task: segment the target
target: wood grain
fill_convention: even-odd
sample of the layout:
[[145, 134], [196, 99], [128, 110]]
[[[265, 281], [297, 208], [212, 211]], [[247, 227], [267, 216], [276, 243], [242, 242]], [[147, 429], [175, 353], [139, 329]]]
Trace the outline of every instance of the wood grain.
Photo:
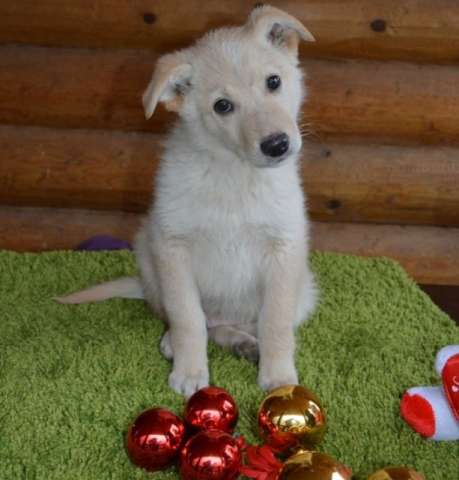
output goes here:
[[[451, 228], [428, 227], [327, 223], [315, 222], [312, 228], [312, 248], [322, 251], [332, 251], [367, 256], [386, 256], [397, 260], [417, 282], [432, 284], [459, 284], [459, 229]], [[0, 208], [0, 248], [21, 251], [37, 251], [75, 248], [79, 243], [91, 236], [101, 234], [113, 235], [127, 241], [132, 241], [142, 219], [142, 215], [134, 213], [111, 212], [59, 209], [4, 207]]]
[[304, 111], [305, 119], [322, 138], [336, 135], [365, 136], [367, 143], [371, 140], [422, 143], [459, 143], [459, 124], [457, 120], [459, 109], [459, 69], [453, 66], [425, 65], [417, 65], [397, 62], [349, 61], [311, 61], [303, 62], [309, 77], [309, 100]]
[[28, 127], [0, 126], [0, 203], [15, 205], [65, 207], [99, 209], [111, 209], [129, 211], [145, 211], [151, 197], [154, 175], [159, 162], [162, 137], [144, 133], [75, 129], [77, 130]]
[[303, 180], [309, 200], [309, 210], [314, 219], [325, 221], [439, 225], [459, 226], [459, 149], [445, 146], [396, 146], [360, 143], [326, 143], [306, 145], [304, 149]]
[[[255, 2], [243, 0], [200, 1], [160, 0], [153, 2], [149, 0], [82, 0], [74, 1], [48, 0], [18, 0], [0, 2], [0, 42], [63, 46], [125, 48], [150, 48], [160, 51], [168, 51], [188, 45], [211, 28], [227, 25], [243, 23]], [[301, 19], [315, 35], [317, 42], [313, 45], [305, 45], [303, 51], [304, 55], [356, 57], [444, 62], [457, 62], [459, 54], [459, 3], [455, 0], [340, 0], [270, 0], [270, 4], [280, 7]]]
[[141, 96], [150, 79], [157, 55], [145, 51], [115, 50], [106, 51], [75, 49], [55, 49], [0, 46], [0, 123], [83, 128], [106, 128], [132, 130], [153, 130], [160, 131], [166, 129], [169, 120], [175, 118], [160, 108], [157, 115], [147, 122], [144, 115], [141, 103]]
[[22, 251], [41, 251], [67, 249], [72, 249], [88, 238], [97, 235], [111, 235], [128, 241], [132, 241], [141, 221], [141, 215], [129, 213], [88, 210], [75, 210], [52, 208], [28, 208], [0, 206], [0, 248], [9, 250]]
[[[0, 203], [12, 205], [67, 207], [74, 208], [106, 209], [141, 212], [146, 210], [152, 197], [153, 179], [158, 168], [163, 137], [158, 135], [112, 131], [99, 131], [0, 126]], [[335, 143], [307, 143], [303, 149], [302, 174], [310, 212], [314, 219], [325, 221], [444, 225], [459, 226], [459, 148], [426, 146], [414, 147]]]
[[324, 223], [318, 222], [313, 225], [312, 242], [312, 248], [320, 250], [374, 257], [384, 256], [397, 260], [418, 283], [446, 285], [459, 285], [459, 228], [438, 227], [384, 225], [333, 223]]
[[[145, 120], [141, 105], [140, 98], [153, 70], [155, 55], [144, 51], [120, 50], [47, 49], [43, 48], [0, 46], [0, 123], [75, 128], [92, 128], [163, 132], [175, 117], [160, 108], [150, 121]], [[316, 136], [325, 139], [338, 135], [359, 136], [375, 141], [438, 143], [444, 142], [459, 143], [459, 69], [453, 66], [415, 65], [395, 62], [306, 60], [304, 64], [307, 72], [310, 95], [304, 114], [304, 121]]]

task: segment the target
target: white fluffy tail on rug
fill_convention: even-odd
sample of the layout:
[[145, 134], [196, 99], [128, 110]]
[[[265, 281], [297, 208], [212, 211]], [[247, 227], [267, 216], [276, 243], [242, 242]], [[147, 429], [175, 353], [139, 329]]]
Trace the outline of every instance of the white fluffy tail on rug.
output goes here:
[[55, 298], [56, 301], [63, 304], [79, 304], [84, 303], [97, 302], [117, 297], [124, 298], [134, 298], [143, 299], [144, 297], [142, 288], [139, 279], [135, 277], [122, 277], [115, 280], [100, 284], [65, 296]]

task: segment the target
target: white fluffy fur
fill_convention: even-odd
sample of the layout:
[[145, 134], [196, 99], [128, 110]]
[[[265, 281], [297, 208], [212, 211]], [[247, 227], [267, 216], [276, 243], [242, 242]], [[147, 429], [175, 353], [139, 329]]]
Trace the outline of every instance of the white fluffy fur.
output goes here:
[[[163, 353], [174, 360], [169, 380], [171, 388], [188, 396], [209, 383], [206, 348], [208, 335], [220, 344], [233, 347], [238, 353], [253, 358], [259, 354], [259, 384], [264, 390], [298, 381], [294, 363], [294, 328], [313, 310], [317, 297], [313, 277], [307, 262], [308, 227], [297, 163], [301, 142], [297, 119], [304, 94], [302, 74], [298, 67], [297, 54], [298, 35], [308, 40], [313, 38], [297, 20], [271, 6], [255, 9], [245, 26], [212, 31], [190, 48], [161, 57], [144, 97], [146, 116], [152, 116], [158, 101], [179, 113], [180, 119], [169, 135], [156, 181], [156, 198], [137, 238], [135, 247], [143, 293], [153, 310], [168, 322], [169, 329], [161, 343]], [[90, 289], [62, 299], [68, 303], [125, 295], [121, 291], [126, 285], [126, 296], [136, 296], [135, 283], [124, 280], [110, 284], [113, 295], [108, 294], [106, 287], [98, 286], [100, 298]], [[290, 149], [278, 163], [260, 151], [260, 139], [277, 132], [286, 132], [290, 138]], [[234, 111], [224, 117], [215, 113], [212, 105], [221, 97], [230, 99], [235, 105]], [[274, 73], [280, 76], [283, 84], [278, 92], [269, 92], [266, 88], [266, 78]]]

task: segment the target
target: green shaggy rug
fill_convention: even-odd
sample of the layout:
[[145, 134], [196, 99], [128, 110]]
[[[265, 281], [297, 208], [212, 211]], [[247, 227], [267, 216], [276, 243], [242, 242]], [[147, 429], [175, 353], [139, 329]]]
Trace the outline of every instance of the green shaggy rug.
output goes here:
[[[99, 253], [56, 252], [37, 255], [0, 252], [0, 479], [79, 480], [177, 478], [175, 469], [156, 474], [149, 474], [131, 465], [123, 448], [124, 434], [137, 413], [150, 406], [161, 405], [181, 413], [184, 399], [167, 388], [170, 365], [159, 353], [159, 342], [164, 326], [152, 317], [142, 301], [117, 299], [98, 304], [75, 306], [57, 305], [50, 297], [134, 271], [132, 254], [125, 252]], [[422, 472], [428, 480], [454, 480], [459, 473], [459, 443], [434, 443], [423, 440], [405, 425], [398, 413], [400, 395], [408, 387], [425, 384], [439, 384], [433, 366], [436, 351], [445, 344], [459, 343], [459, 330], [406, 275], [396, 263], [383, 259], [365, 259], [333, 254], [314, 254], [311, 260], [322, 290], [321, 306], [309, 323], [300, 328], [298, 335], [297, 361], [301, 383], [318, 393], [328, 413], [328, 433], [320, 448], [349, 465], [358, 479], [365, 479], [372, 471], [387, 465], [408, 465]], [[256, 385], [256, 367], [212, 344], [209, 352], [212, 383], [225, 388], [234, 396], [241, 410], [237, 431], [253, 442], [257, 442], [256, 413], [263, 394]]]

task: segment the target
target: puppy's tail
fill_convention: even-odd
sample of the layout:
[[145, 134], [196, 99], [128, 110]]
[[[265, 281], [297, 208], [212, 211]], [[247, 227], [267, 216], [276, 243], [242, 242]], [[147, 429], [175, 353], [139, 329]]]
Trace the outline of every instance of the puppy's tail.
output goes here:
[[143, 291], [139, 279], [134, 277], [121, 277], [121, 278], [101, 284], [61, 297], [54, 298], [56, 301], [63, 304], [77, 304], [93, 302], [97, 302], [116, 297], [127, 298], [144, 298]]

